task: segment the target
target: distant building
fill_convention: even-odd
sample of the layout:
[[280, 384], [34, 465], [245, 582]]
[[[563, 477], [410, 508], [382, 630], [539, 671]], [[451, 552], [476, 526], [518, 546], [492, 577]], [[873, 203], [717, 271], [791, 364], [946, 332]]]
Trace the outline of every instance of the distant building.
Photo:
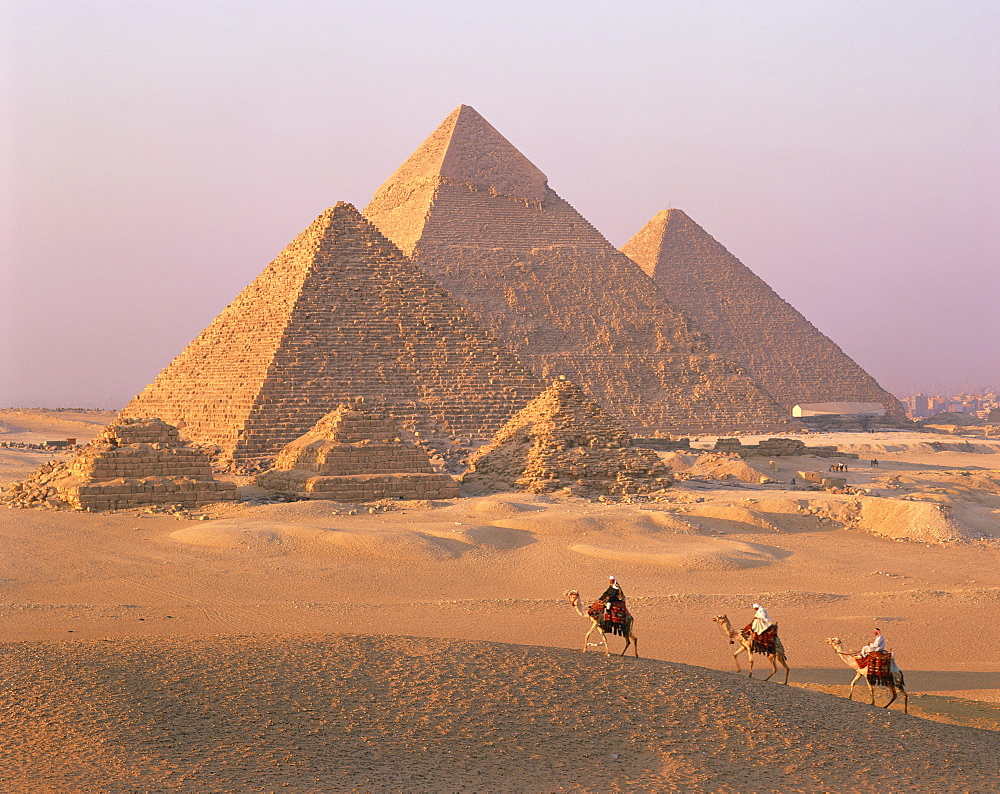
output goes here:
[[793, 405], [792, 416], [797, 418], [815, 416], [831, 416], [842, 415], [865, 416], [884, 416], [886, 411], [883, 405], [879, 403], [847, 402], [831, 402], [827, 403], [806, 403]]

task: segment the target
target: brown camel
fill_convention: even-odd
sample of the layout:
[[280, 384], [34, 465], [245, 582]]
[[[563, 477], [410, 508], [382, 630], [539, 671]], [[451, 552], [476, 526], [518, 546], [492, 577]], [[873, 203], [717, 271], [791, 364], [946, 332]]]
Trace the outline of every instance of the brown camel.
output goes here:
[[[605, 626], [601, 622], [585, 613], [581, 608], [579, 591], [571, 590], [565, 593], [570, 603], [579, 615], [591, 621], [591, 625], [585, 636], [584, 641], [583, 651], [587, 653], [588, 645], [598, 647], [603, 644], [607, 656], [611, 654], [607, 643]], [[620, 656], [625, 655], [630, 645], [634, 648], [635, 657], [638, 658], [638, 639], [633, 630], [634, 618], [629, 614], [625, 626], [625, 632], [626, 644]], [[596, 630], [600, 633], [601, 643], [589, 643], [590, 636]]]
[[[749, 660], [749, 677], [753, 676], [754, 658], [750, 637], [743, 637], [742, 633], [732, 628], [728, 617], [723, 613], [712, 618], [713, 621], [720, 625], [730, 644], [738, 644], [739, 648], [734, 652], [733, 656], [738, 672], [742, 671], [738, 656], [745, 651]], [[775, 642], [776, 652], [772, 654], [767, 654], [767, 659], [771, 662], [772, 672], [763, 680], [768, 681], [778, 670], [778, 663], [785, 669], [784, 682], [787, 686], [790, 669], [787, 663], [785, 653], [780, 639], [776, 637]]]
[[[867, 667], [860, 666], [861, 658], [843, 651], [842, 642], [839, 638], [826, 638], [825, 642], [830, 645], [838, 655], [856, 674], [850, 685], [849, 699], [853, 699], [853, 692], [857, 681], [864, 676], [870, 691], [871, 705], [875, 706], [875, 693], [873, 684], [867, 678]], [[891, 697], [884, 708], [888, 708], [891, 703], [897, 698], [897, 689], [901, 692], [904, 698], [904, 713], [908, 713], [908, 695], [905, 689], [904, 674], [893, 659], [890, 667], [891, 681], [883, 685], [889, 689]]]

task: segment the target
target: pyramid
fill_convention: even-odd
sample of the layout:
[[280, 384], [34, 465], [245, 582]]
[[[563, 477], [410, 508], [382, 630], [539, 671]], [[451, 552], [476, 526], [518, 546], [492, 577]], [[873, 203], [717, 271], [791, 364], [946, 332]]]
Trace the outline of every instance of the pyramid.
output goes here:
[[261, 464], [339, 405], [359, 397], [388, 406], [407, 431], [436, 435], [490, 436], [514, 411], [542, 391], [542, 384], [499, 342], [488, 335], [432, 279], [412, 264], [349, 204], [340, 203], [325, 212], [301, 234], [138, 396], [123, 409], [122, 418], [156, 415], [179, 427], [186, 439], [219, 447], [222, 459], [239, 469]]
[[27, 507], [46, 504], [67, 505], [79, 510], [96, 510], [121, 509], [153, 504], [190, 506], [237, 499], [236, 484], [214, 479], [209, 457], [200, 449], [183, 446], [176, 428], [156, 418], [119, 421], [109, 425], [71, 461], [48, 464], [36, 472], [25, 482], [12, 484], [8, 498], [10, 504]]
[[308, 432], [285, 447], [276, 458], [274, 468], [258, 476], [256, 481], [261, 487], [301, 498], [324, 499], [346, 502], [366, 502], [384, 498], [407, 499], [441, 499], [458, 497], [458, 485], [450, 475], [435, 472], [426, 453], [418, 446], [401, 440], [395, 424], [384, 411], [360, 410], [358, 405], [341, 405], [321, 420]]
[[470, 106], [458, 107], [377, 192], [363, 213], [389, 237], [545, 381], [561, 374], [580, 384], [584, 390], [628, 428], [679, 432], [775, 427], [785, 423], [787, 414], [742, 371], [719, 356], [703, 336], [694, 331], [681, 312], [669, 304], [643, 270], [615, 248], [547, 184], [546, 177]]
[[777, 402], [789, 409], [796, 404], [833, 401], [876, 402], [884, 406], [889, 416], [900, 418], [904, 415], [898, 400], [886, 391], [835, 344], [680, 209], [671, 209], [660, 212], [621, 249], [655, 281], [668, 299], [685, 311], [697, 327], [718, 344], [723, 355], [743, 366]]
[[510, 489], [540, 493], [569, 488], [573, 493], [641, 494], [662, 489], [672, 484], [672, 475], [653, 450], [632, 448], [630, 435], [577, 386], [564, 378], [559, 379], [507, 422], [490, 443], [475, 453], [462, 480], [471, 493]]

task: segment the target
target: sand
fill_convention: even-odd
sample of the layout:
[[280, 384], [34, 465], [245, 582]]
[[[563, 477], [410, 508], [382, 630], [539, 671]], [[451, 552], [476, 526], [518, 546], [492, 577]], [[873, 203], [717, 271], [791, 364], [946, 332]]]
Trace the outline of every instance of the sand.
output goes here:
[[[314, 502], [220, 505], [179, 516], [138, 511], [98, 514], [0, 509], [0, 674], [4, 675], [3, 728], [11, 749], [0, 756], [2, 790], [427, 790], [573, 790], [838, 791], [876, 782], [884, 790], [987, 791], [995, 777], [1000, 721], [1000, 646], [993, 627], [1000, 603], [1000, 503], [995, 489], [1000, 451], [927, 451], [932, 435], [813, 434], [807, 442], [882, 444], [877, 470], [853, 460], [846, 478], [866, 494], [831, 494], [792, 488], [787, 481], [796, 470], [826, 470], [828, 459], [782, 458], [772, 485], [703, 477], [679, 482], [664, 503], [604, 504], [576, 497], [505, 494], [446, 502], [361, 506]], [[842, 699], [853, 675], [822, 640], [837, 635], [852, 649], [866, 641], [874, 624], [882, 627], [906, 676], [911, 716]], [[729, 646], [711, 617], [724, 612], [739, 626], [759, 599], [777, 620], [792, 670], [790, 688], [736, 676]], [[600, 593], [609, 572], [619, 576], [636, 619], [641, 660], [580, 653], [587, 625], [561, 597], [565, 589], [578, 588], [586, 601]], [[904, 516], [865, 517], [865, 503], [881, 501], [891, 509], [942, 509], [920, 494], [946, 499], [957, 537], [895, 540], [879, 528], [918, 526]], [[755, 753], [778, 753], [774, 759], [745, 766]]]

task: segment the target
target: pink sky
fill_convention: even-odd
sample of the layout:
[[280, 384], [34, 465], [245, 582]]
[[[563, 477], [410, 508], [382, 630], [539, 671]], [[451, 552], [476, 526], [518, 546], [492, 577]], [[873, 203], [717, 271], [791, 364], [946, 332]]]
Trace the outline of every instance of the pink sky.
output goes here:
[[619, 246], [660, 209], [679, 206], [891, 390], [1000, 388], [1000, 6], [995, 0], [864, 2], [859, 0], [652, 2], [350, 2], [169, 0], [9, 1], [0, 6], [0, 117], [0, 405], [119, 407], [151, 380], [315, 215], [341, 199], [363, 207], [379, 184], [460, 102], [474, 106], [548, 176], [550, 185]]

